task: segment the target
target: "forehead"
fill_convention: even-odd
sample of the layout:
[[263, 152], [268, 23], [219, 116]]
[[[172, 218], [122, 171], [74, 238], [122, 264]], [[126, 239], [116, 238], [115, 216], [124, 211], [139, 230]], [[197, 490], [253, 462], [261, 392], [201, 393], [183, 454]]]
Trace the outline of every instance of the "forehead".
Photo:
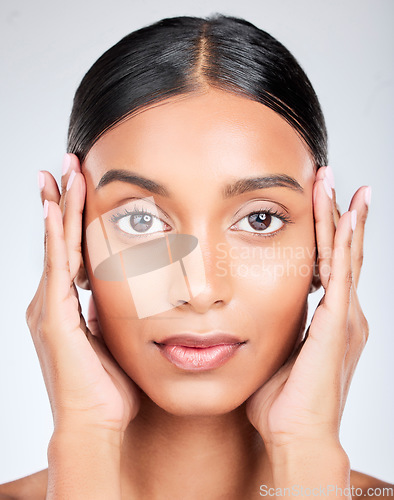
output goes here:
[[262, 173], [283, 173], [293, 176], [302, 184], [313, 174], [313, 163], [305, 145], [293, 128], [279, 115], [266, 106], [245, 97], [214, 89], [205, 93], [174, 97], [148, 107], [122, 122], [104, 134], [92, 147], [81, 167], [95, 187], [106, 170], [120, 168], [142, 173], [147, 177], [165, 180], [169, 175], [189, 172], [218, 177], [222, 174], [229, 178]]

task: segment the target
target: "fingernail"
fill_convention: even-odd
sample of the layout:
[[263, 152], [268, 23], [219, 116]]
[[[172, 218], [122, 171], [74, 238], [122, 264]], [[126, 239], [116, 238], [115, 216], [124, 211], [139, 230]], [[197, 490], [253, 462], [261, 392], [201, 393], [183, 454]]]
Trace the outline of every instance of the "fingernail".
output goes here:
[[328, 179], [330, 185], [334, 190], [335, 186], [335, 183], [334, 174], [332, 169], [328, 164], [327, 168], [326, 166], [325, 175]]
[[369, 206], [371, 201], [371, 186], [368, 186], [366, 190], [365, 191], [365, 202], [367, 206]]
[[70, 175], [67, 183], [66, 190], [68, 191], [70, 189], [74, 179], [76, 175], [76, 172], [73, 170]]
[[326, 192], [330, 199], [332, 199], [332, 189], [326, 176], [324, 176], [323, 180], [323, 184]]
[[44, 200], [43, 213], [44, 218], [45, 220], [48, 214], [48, 208], [49, 204], [47, 200], [46, 199]]
[[67, 153], [66, 153], [63, 158], [62, 171], [62, 175], [65, 175], [67, 172], [71, 163], [71, 156]]
[[42, 171], [38, 171], [38, 184], [40, 192], [42, 191], [45, 185], [45, 176], [43, 172]]
[[352, 210], [351, 213], [351, 223], [352, 231], [354, 231], [356, 226], [357, 218], [357, 210]]

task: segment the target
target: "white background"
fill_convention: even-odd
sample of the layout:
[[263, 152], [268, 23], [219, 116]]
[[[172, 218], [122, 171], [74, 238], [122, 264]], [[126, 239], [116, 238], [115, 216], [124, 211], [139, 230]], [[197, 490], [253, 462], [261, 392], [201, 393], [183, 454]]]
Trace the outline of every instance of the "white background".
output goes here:
[[[52, 430], [52, 416], [39, 364], [25, 319], [25, 311], [36, 290], [42, 270], [43, 254], [43, 229], [42, 210], [37, 183], [37, 170], [50, 170], [60, 182], [61, 161], [66, 147], [66, 133], [74, 93], [84, 74], [102, 53], [130, 32], [165, 17], [184, 15], [206, 16], [215, 12], [243, 17], [276, 37], [289, 48], [306, 71], [320, 99], [329, 131], [330, 163], [335, 173], [338, 201], [342, 211], [347, 209], [352, 195], [360, 185], [372, 185], [372, 202], [366, 230], [365, 260], [359, 285], [359, 297], [370, 326], [370, 337], [354, 377], [342, 423], [341, 441], [350, 458], [352, 468], [394, 483], [394, 378], [393, 277], [393, 220], [391, 215], [393, 198], [394, 36], [394, 2], [390, 0], [238, 0], [111, 1], [2, 0], [0, 26], [1, 46], [1, 180], [0, 184], [2, 277], [1, 281], [0, 410], [0, 483], [27, 475], [47, 467], [47, 446]], [[83, 292], [82, 300], [85, 308], [88, 292]]]

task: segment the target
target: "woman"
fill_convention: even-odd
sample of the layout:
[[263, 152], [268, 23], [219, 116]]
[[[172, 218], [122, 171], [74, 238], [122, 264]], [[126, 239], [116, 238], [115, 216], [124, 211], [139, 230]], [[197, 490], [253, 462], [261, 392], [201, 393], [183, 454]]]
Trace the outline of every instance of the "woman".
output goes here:
[[[83, 78], [74, 99], [60, 190], [50, 172], [38, 172], [45, 219], [45, 259], [43, 276], [26, 314], [45, 380], [54, 419], [54, 432], [48, 448], [48, 469], [2, 486], [1, 492], [11, 498], [178, 499], [247, 499], [294, 494], [336, 496], [383, 495], [372, 489], [393, 486], [350, 469], [349, 459], [339, 440], [339, 426], [351, 379], [368, 336], [368, 325], [356, 296], [361, 267], [364, 228], [371, 196], [370, 186], [359, 187], [342, 216], [336, 206], [333, 172], [328, 166], [326, 129], [320, 106], [309, 80], [291, 54], [271, 36], [242, 19], [219, 15], [205, 19], [189, 17], [167, 18], [128, 35], [102, 55]], [[305, 333], [308, 294], [323, 286], [324, 295]], [[76, 285], [92, 290], [87, 327], [81, 312]]]

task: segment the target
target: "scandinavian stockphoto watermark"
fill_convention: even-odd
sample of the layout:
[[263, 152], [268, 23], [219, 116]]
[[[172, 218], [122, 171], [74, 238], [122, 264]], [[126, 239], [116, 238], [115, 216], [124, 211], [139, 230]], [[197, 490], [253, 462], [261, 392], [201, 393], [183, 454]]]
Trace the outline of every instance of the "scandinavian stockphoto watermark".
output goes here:
[[[274, 279], [286, 277], [307, 277], [311, 275], [311, 271], [317, 256], [315, 247], [303, 246], [283, 246], [279, 243], [275, 242], [265, 247], [249, 245], [245, 246], [229, 246], [223, 242], [216, 245], [215, 267], [217, 276], [221, 277], [232, 276], [230, 277], [251, 278]], [[343, 248], [337, 248], [334, 253], [333, 247], [328, 247], [319, 248], [318, 261], [321, 272], [329, 272], [332, 259], [335, 256], [343, 257]]]
[[334, 495], [340, 497], [373, 497], [377, 496], [382, 497], [386, 496], [391, 497], [394, 493], [394, 487], [377, 487], [373, 488], [371, 487], [365, 490], [352, 486], [343, 488], [336, 485], [330, 485], [315, 487], [305, 487], [301, 485], [293, 485], [289, 487], [280, 488], [270, 487], [268, 485], [262, 484], [260, 487], [260, 496], [265, 497], [284, 497], [288, 496], [303, 497], [326, 497]]

